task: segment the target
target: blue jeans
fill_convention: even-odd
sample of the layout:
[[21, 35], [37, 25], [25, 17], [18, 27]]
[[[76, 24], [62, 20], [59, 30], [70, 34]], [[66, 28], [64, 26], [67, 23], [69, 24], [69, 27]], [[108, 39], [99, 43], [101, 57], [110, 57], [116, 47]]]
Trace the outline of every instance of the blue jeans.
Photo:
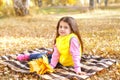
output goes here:
[[52, 54], [42, 53], [32, 53], [34, 54], [30, 54], [29, 59], [30, 61], [34, 59], [42, 58], [43, 55], [47, 55], [49, 63], [50, 63], [51, 57], [52, 59]]
[[[41, 58], [42, 58], [43, 55], [47, 55], [49, 64], [51, 62], [52, 54], [42, 53], [32, 53], [34, 54], [30, 54], [29, 59], [30, 60]], [[62, 65], [58, 62], [56, 66], [57, 67], [62, 66]]]

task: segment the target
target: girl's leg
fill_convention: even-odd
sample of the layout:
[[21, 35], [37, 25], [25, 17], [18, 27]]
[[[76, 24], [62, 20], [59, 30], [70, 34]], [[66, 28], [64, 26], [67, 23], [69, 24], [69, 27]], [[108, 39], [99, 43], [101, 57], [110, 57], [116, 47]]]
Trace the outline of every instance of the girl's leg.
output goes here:
[[49, 63], [51, 62], [52, 54], [47, 54], [48, 59]]

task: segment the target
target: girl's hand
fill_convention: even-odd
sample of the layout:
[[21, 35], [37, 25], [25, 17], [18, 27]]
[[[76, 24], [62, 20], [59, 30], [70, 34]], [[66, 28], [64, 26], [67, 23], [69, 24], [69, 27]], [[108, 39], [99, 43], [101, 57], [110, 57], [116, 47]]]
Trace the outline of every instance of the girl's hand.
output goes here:
[[87, 73], [83, 72], [76, 72], [76, 74], [81, 75], [85, 75]]

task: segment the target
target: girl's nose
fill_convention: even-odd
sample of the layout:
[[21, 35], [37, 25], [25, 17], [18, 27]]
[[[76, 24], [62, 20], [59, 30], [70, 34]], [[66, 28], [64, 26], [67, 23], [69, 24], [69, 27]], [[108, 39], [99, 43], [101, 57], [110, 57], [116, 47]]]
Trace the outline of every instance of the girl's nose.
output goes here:
[[64, 27], [61, 27], [61, 30], [64, 30]]

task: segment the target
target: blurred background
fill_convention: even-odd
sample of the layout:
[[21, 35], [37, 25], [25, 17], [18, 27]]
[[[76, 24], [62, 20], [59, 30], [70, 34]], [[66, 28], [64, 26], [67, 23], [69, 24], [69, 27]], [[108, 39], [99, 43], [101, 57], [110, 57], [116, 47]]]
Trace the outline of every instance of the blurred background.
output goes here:
[[[7, 15], [21, 15], [19, 16], [23, 15], [21, 16], [27, 15], [31, 13], [32, 14], [34, 12], [45, 13], [44, 8], [47, 9], [45, 8], [50, 9], [48, 8], [53, 7], [57, 10], [57, 8], [67, 7], [71, 8], [69, 7], [79, 8], [81, 12], [85, 12], [86, 10], [91, 9], [102, 8], [110, 6], [109, 7], [112, 5], [117, 6], [120, 4], [120, 0], [0, 0], [0, 16]], [[48, 12], [51, 13], [53, 12]]]

